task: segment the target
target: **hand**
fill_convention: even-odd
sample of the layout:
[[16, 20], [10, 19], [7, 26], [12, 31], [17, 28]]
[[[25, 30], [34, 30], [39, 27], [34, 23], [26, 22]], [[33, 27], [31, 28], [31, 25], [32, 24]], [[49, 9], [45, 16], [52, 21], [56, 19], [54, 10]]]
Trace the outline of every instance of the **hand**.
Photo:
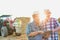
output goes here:
[[31, 36], [35, 36], [39, 33], [37, 32], [32, 32], [28, 35]]
[[52, 32], [54, 33], [55, 31], [53, 28]]
[[42, 31], [38, 31], [39, 34], [43, 34], [45, 32]]
[[34, 34], [38, 34], [38, 32], [31, 32]]
[[50, 31], [46, 32], [43, 34], [43, 38], [45, 38], [45, 39], [49, 37], [50, 36], [50, 32], [48, 32]]

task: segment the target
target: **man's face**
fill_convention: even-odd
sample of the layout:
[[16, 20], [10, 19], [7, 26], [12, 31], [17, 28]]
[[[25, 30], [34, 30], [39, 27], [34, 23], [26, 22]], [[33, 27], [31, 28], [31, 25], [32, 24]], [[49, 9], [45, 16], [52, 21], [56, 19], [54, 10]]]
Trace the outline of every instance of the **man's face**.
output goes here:
[[39, 14], [38, 14], [33, 17], [33, 18], [35, 22], [39, 22]]
[[50, 17], [51, 15], [50, 11], [46, 10], [44, 11], [46, 16], [46, 17]]

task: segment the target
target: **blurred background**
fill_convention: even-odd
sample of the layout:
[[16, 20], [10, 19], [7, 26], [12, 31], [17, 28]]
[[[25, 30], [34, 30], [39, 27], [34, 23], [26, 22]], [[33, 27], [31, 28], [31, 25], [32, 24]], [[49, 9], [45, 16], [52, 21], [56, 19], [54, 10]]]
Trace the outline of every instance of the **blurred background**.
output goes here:
[[[40, 14], [41, 21], [45, 19], [45, 15], [44, 15], [44, 9], [49, 9], [51, 11], [52, 14], [51, 17], [53, 17], [56, 18], [60, 24], [60, 0], [0, 0], [0, 40], [5, 40], [6, 39], [6, 40], [27, 40], [27, 38], [25, 33], [26, 27], [29, 22], [32, 22], [33, 19], [32, 19], [32, 15], [34, 11], [39, 11]], [[14, 26], [18, 25], [18, 28], [17, 28], [18, 30], [21, 30], [20, 33], [16, 33], [16, 35], [15, 35], [15, 31], [16, 29], [14, 29]], [[8, 30], [8, 32], [5, 30], [4, 32], [3, 31], [1, 31], [1, 28], [3, 28], [3, 26], [6, 26], [7, 29]], [[12, 34], [13, 36], [4, 37], [7, 36], [7, 34], [11, 35]], [[59, 38], [60, 38], [60, 32], [59, 32]], [[6, 31], [7, 33], [5, 34], [5, 31]], [[21, 21], [22, 21], [22, 24], [21, 24]], [[15, 36], [17, 35], [18, 37]], [[20, 27], [22, 25], [22, 27]], [[19, 35], [21, 35], [19, 36]], [[1, 36], [3, 36], [1, 37]], [[3, 25], [2, 25], [3, 24]], [[20, 28], [20, 29], [19, 29]], [[3, 29], [2, 30], [3, 30]], [[60, 40], [60, 39], [59, 39]]]
[[[22, 16], [27, 17], [31, 17], [31, 15], [32, 15], [34, 11], [39, 11], [40, 12], [41, 16], [41, 18], [45, 17], [43, 16], [42, 15], [44, 15], [43, 12], [44, 14], [44, 9], [50, 9], [51, 13], [52, 11], [52, 16], [56, 18], [59, 18], [60, 17], [59, 13], [60, 15], [60, 0], [0, 0], [0, 15], [7, 14], [14, 15], [12, 16], [13, 18], [17, 17], [21, 17]], [[31, 20], [32, 22], [32, 19]]]

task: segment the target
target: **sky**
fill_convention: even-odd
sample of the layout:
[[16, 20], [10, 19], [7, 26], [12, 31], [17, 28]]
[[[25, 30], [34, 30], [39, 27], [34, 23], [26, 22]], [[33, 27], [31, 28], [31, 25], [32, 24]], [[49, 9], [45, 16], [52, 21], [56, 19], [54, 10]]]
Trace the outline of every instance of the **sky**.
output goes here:
[[51, 11], [52, 15], [52, 17], [59, 18], [60, 17], [59, 13], [60, 15], [60, 1], [58, 0], [0, 0], [0, 15], [8, 15], [8, 14], [13, 16], [14, 17], [31, 17], [34, 11], [39, 11], [41, 18], [42, 19], [44, 19], [44, 15], [43, 17], [44, 13], [44, 9], [49, 9]]

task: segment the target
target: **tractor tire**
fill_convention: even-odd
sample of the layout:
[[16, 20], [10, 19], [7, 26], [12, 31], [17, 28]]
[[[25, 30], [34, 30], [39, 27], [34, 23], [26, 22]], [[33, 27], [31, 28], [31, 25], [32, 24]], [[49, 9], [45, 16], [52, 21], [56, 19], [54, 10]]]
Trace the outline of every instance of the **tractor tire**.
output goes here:
[[2, 27], [1, 30], [1, 35], [2, 37], [6, 37], [8, 35], [8, 31], [6, 27]]

